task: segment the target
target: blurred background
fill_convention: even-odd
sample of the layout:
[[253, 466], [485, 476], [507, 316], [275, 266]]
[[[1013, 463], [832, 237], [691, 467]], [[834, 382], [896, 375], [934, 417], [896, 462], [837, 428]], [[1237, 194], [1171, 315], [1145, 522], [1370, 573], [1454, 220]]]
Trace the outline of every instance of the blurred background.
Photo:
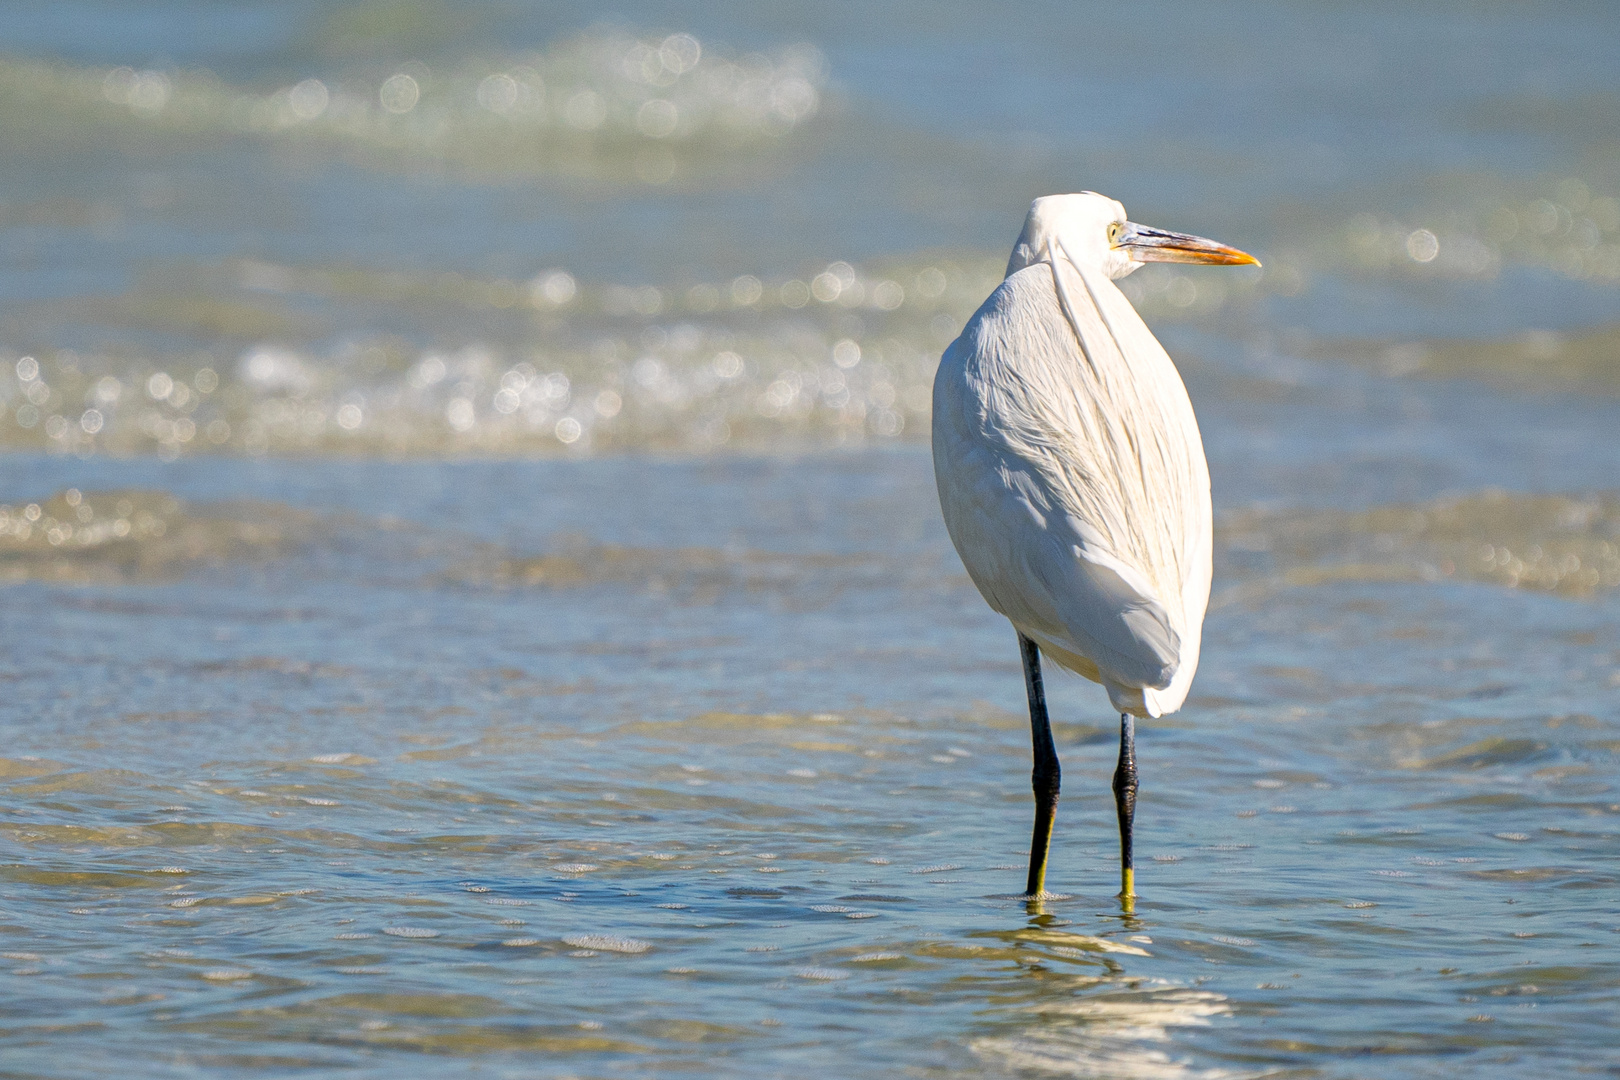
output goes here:
[[[378, 1074], [587, 1076], [699, 1069], [709, 1075], [1313, 1075], [1516, 1075], [1528, 1063], [1611, 1068], [1620, 721], [1620, 483], [1620, 19], [1602, 3], [735, 4], [384, 0], [127, 4], [11, 2], [0, 15], [0, 719], [0, 898], [12, 988], [1, 992], [19, 1075]], [[1218, 521], [1216, 582], [1203, 670], [1184, 714], [1144, 727], [1139, 847], [1151, 855], [1137, 919], [1118, 915], [1107, 786], [1113, 718], [1095, 686], [1053, 680], [1068, 785], [1052, 875], [1066, 899], [1032, 921], [1017, 900], [1029, 808], [1022, 690], [1011, 632], [974, 594], [939, 524], [926, 441], [936, 358], [998, 281], [1031, 198], [1086, 188], [1120, 199], [1137, 222], [1210, 236], [1258, 254], [1264, 269], [1145, 268], [1121, 283], [1185, 374], [1209, 450]]]
[[85, 454], [509, 455], [865, 445], [926, 439], [929, 384], [937, 355], [998, 279], [1023, 209], [1038, 194], [1090, 187], [1121, 198], [1135, 217], [1261, 249], [1265, 271], [1221, 276], [1148, 269], [1128, 283], [1152, 322], [1205, 359], [1263, 365], [1272, 355], [1357, 358], [1406, 375], [1458, 374], [1544, 386], [1606, 381], [1620, 263], [1611, 42], [1601, 7], [1420, 8], [1397, 22], [1379, 5], [1262, 4], [1219, 13], [1162, 4], [1131, 9], [906, 5], [791, 12], [751, 5], [637, 6], [609, 15], [564, 4], [380, 2], [19, 6], [7, 16], [0, 280], [5, 446]]

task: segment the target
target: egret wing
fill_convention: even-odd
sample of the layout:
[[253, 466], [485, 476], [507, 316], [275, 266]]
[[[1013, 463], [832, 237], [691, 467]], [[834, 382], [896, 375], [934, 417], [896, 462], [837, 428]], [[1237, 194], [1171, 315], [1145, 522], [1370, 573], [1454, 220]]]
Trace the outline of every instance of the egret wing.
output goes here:
[[1095, 664], [1104, 682], [1160, 689], [1170, 683], [1181, 660], [1181, 581], [1163, 581], [1141, 536], [1141, 465], [1132, 430], [1102, 408], [1122, 357], [1103, 358], [1101, 378], [1060, 298], [1049, 264], [1018, 272], [993, 294], [943, 359], [935, 390], [935, 469], [948, 528], [973, 579], [991, 606], [1028, 631]]

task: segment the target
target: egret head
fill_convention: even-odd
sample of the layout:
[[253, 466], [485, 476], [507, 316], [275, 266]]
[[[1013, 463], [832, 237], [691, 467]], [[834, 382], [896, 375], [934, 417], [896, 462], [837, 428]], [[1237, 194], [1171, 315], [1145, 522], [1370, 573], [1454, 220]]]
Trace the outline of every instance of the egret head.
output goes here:
[[1123, 278], [1144, 262], [1181, 262], [1225, 265], [1260, 264], [1252, 255], [1205, 238], [1161, 230], [1130, 222], [1121, 203], [1091, 191], [1040, 197], [1033, 202], [1008, 265], [1007, 276], [1031, 265], [1064, 256], [1076, 264], [1098, 267], [1112, 279]]

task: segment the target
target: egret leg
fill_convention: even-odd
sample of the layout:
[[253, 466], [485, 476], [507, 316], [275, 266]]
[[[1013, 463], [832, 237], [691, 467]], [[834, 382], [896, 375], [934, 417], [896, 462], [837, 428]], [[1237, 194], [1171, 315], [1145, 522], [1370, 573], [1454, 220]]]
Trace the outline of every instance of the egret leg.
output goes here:
[[1111, 783], [1115, 796], [1121, 842], [1122, 898], [1128, 900], [1134, 897], [1133, 829], [1134, 815], [1138, 785], [1134, 733], [1134, 717], [1122, 713], [1119, 760]]
[[1019, 636], [1031, 721], [1033, 757], [1032, 786], [1036, 806], [1026, 893], [1037, 898], [1043, 895], [1048, 854], [1060, 788], [1061, 771], [1052, 735], [1045, 699], [1038, 646], [1020, 631]]

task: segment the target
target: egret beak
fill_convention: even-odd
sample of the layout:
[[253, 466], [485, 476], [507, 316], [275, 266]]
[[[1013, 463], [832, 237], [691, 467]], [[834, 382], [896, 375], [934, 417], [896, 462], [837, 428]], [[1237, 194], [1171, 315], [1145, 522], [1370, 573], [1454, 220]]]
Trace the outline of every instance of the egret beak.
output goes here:
[[1206, 238], [1148, 227], [1127, 221], [1116, 225], [1111, 231], [1111, 247], [1124, 251], [1135, 262], [1168, 262], [1225, 265], [1260, 265], [1259, 260], [1248, 253]]

